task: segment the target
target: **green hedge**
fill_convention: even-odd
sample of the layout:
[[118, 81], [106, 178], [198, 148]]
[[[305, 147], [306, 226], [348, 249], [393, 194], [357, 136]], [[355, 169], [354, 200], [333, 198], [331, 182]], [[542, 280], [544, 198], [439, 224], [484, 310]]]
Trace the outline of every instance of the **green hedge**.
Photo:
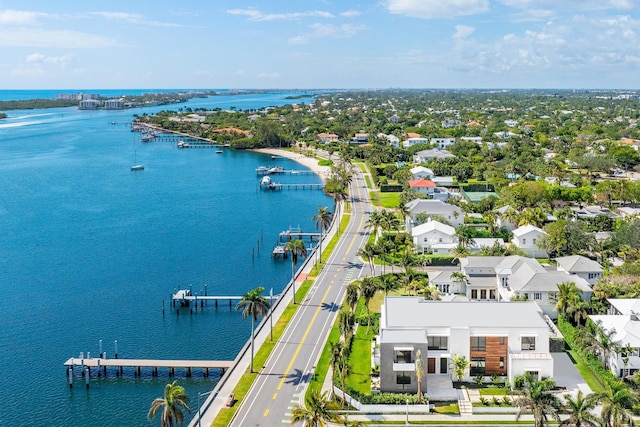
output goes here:
[[385, 184], [381, 184], [380, 187], [380, 192], [402, 192], [404, 188], [400, 185]]
[[429, 260], [429, 265], [434, 266], [452, 266], [457, 264], [457, 258], [453, 256], [445, 255], [429, 255], [425, 257]]
[[[419, 401], [415, 393], [393, 393], [387, 392], [368, 395], [364, 395], [353, 389], [347, 387], [346, 393], [363, 404], [380, 404], [403, 405], [407, 403], [412, 404], [420, 404], [428, 401], [428, 396], [424, 395], [422, 401]], [[336, 396], [340, 397], [339, 392]]]

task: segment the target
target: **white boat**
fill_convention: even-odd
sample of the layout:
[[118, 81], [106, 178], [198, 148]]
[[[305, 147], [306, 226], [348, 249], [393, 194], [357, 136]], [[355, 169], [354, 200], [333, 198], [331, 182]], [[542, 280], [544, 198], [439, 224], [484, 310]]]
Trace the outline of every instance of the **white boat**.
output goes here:
[[268, 173], [269, 169], [268, 167], [264, 166], [258, 166], [260, 167], [256, 168], [256, 173], [259, 174], [264, 174]]
[[216, 153], [219, 154], [220, 154], [224, 152], [221, 150], [216, 150]]
[[267, 173], [269, 174], [273, 174], [280, 173], [284, 172], [284, 167], [278, 166], [274, 167], [272, 167], [268, 169]]
[[261, 179], [260, 184], [260, 186], [263, 187], [267, 187], [271, 185], [272, 183], [272, 181], [270, 177], [269, 176], [265, 176]]
[[131, 166], [131, 170], [133, 171], [144, 170], [144, 165], [140, 164], [136, 164], [136, 165]]
[[189, 144], [181, 140], [177, 142], [177, 148], [188, 148], [189, 146]]

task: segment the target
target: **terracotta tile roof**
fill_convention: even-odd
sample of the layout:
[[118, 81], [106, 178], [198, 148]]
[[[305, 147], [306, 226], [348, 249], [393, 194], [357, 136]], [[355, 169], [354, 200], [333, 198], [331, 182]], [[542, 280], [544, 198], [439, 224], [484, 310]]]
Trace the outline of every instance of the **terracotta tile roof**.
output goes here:
[[411, 188], [434, 188], [437, 186], [436, 185], [433, 181], [429, 180], [422, 179], [419, 179], [415, 180], [409, 180], [409, 184]]

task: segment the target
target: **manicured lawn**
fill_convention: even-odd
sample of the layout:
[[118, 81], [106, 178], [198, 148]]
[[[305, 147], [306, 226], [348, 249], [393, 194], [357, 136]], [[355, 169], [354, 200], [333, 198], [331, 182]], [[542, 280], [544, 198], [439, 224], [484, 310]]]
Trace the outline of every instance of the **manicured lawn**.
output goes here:
[[433, 411], [436, 413], [441, 414], [459, 414], [459, 408], [457, 403], [453, 402], [452, 403], [445, 405], [440, 405], [436, 403]]
[[388, 208], [397, 208], [400, 204], [400, 194], [402, 193], [396, 192], [380, 192], [378, 194], [380, 203], [383, 207]]
[[371, 327], [368, 334], [366, 326], [359, 326], [353, 339], [352, 350], [349, 361], [351, 371], [350, 375], [346, 378], [346, 386], [354, 389], [363, 394], [367, 395], [371, 394], [371, 341], [373, 337], [373, 330]]
[[505, 389], [503, 388], [483, 388], [479, 390], [481, 396], [506, 396], [507, 394]]
[[307, 395], [308, 397], [313, 390], [321, 390], [323, 383], [330, 368], [331, 355], [330, 348], [331, 344], [336, 342], [340, 339], [340, 334], [337, 325], [337, 319], [331, 331], [315, 370], [307, 390]]

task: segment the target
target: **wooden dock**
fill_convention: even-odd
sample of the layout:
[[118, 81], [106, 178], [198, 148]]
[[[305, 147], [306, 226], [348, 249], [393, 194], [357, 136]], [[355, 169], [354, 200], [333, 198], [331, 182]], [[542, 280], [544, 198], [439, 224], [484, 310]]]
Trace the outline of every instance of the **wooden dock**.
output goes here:
[[277, 175], [275, 174], [284, 175], [313, 175], [318, 174], [314, 171], [310, 170], [295, 170], [277, 169], [273, 168], [265, 169], [258, 168], [255, 173], [259, 176], [270, 175]]
[[321, 237], [321, 233], [313, 232], [303, 232], [299, 229], [290, 228], [289, 230], [286, 230], [279, 233], [279, 237], [280, 241], [289, 241], [293, 239], [303, 240], [308, 239], [312, 241], [317, 240]]
[[169, 360], [147, 359], [124, 359], [90, 358], [79, 357], [68, 359], [63, 365], [68, 368], [68, 376], [70, 388], [73, 384], [73, 370], [79, 367], [86, 379], [87, 387], [89, 378], [92, 370], [96, 370], [98, 376], [104, 375], [106, 377], [108, 372], [108, 368], [116, 368], [116, 376], [124, 375], [124, 368], [133, 368], [133, 377], [142, 376], [142, 368], [151, 369], [152, 376], [158, 376], [159, 369], [164, 369], [168, 370], [169, 376], [174, 376], [176, 369], [184, 369], [187, 377], [192, 377], [192, 370], [197, 369], [202, 370], [204, 377], [209, 377], [209, 369], [220, 369], [222, 374], [233, 365], [233, 361], [219, 360]]
[[292, 184], [284, 183], [279, 183], [271, 182], [268, 186], [263, 188], [275, 191], [282, 191], [283, 189], [292, 190], [302, 189], [303, 190], [309, 189], [312, 190], [316, 189], [320, 190], [325, 188], [325, 184], [310, 184], [306, 183], [302, 184], [290, 183]]

